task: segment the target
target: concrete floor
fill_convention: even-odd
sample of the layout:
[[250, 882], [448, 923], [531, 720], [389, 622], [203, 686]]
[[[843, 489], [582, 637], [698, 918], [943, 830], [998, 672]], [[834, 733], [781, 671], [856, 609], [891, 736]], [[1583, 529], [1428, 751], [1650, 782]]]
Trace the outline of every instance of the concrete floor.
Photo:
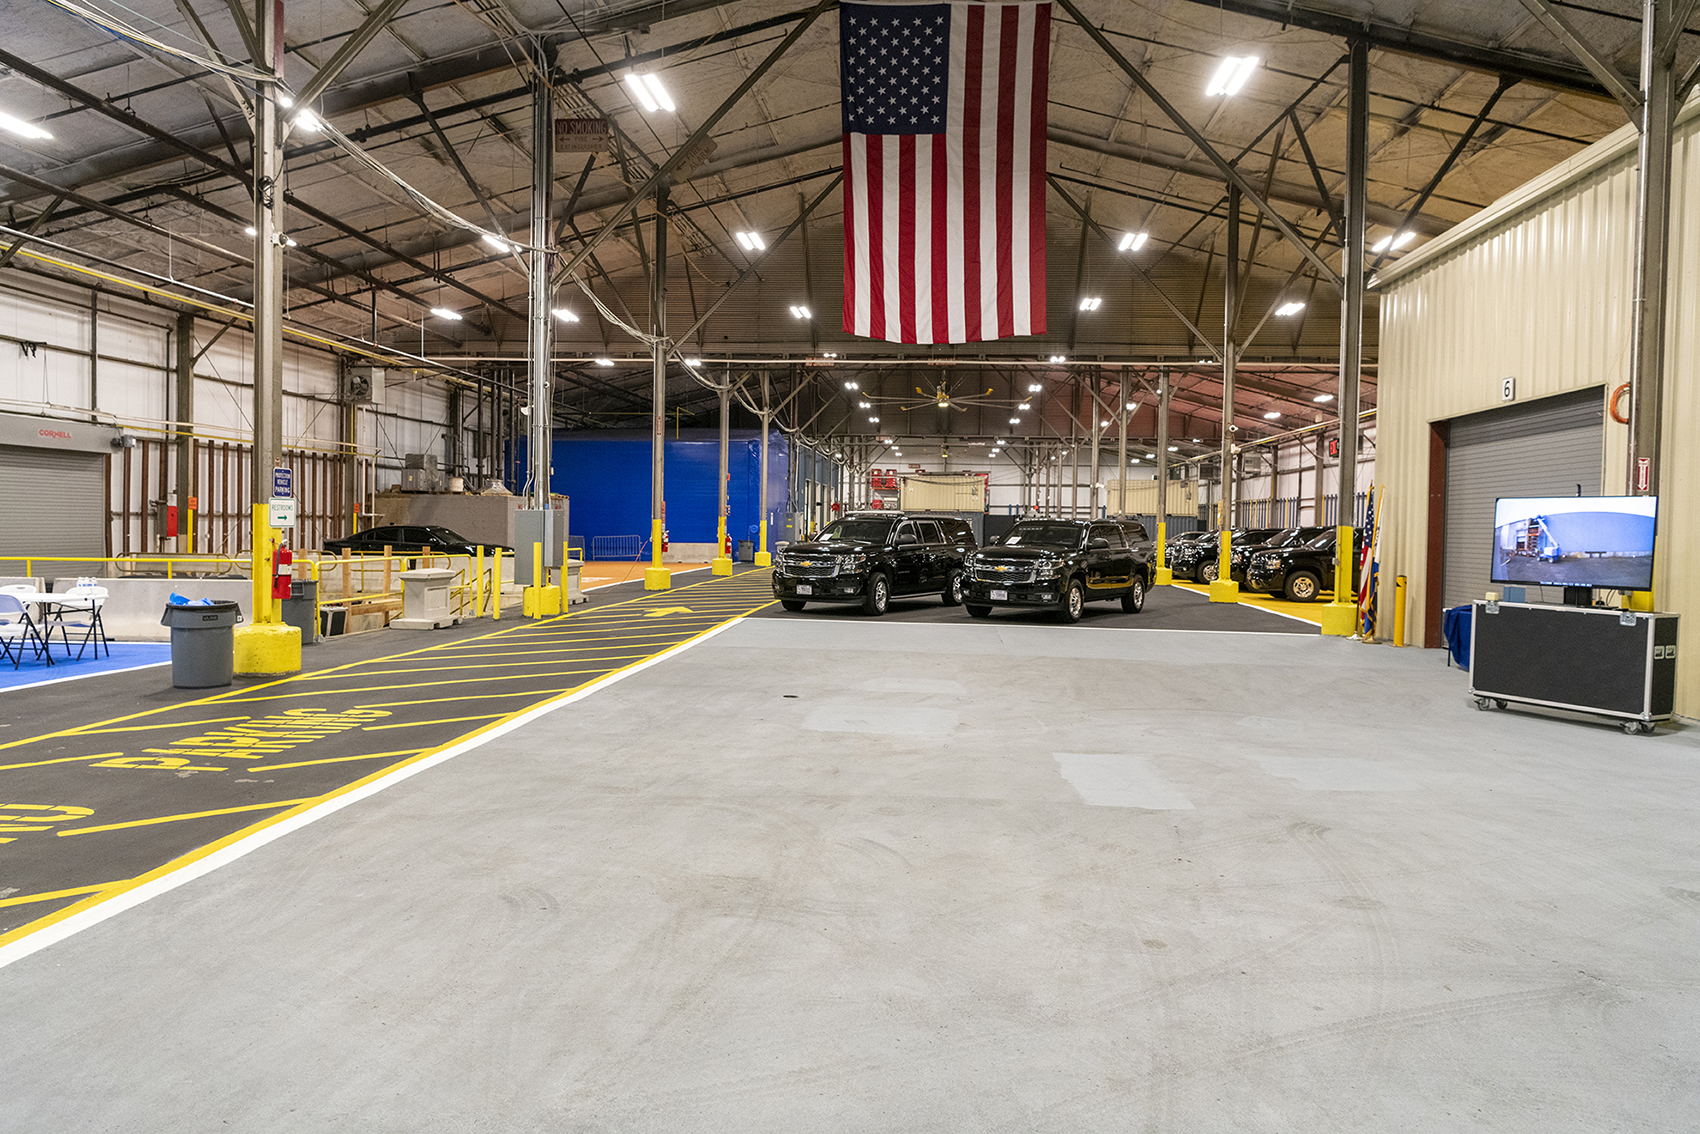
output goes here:
[[1668, 1131], [1700, 1128], [1700, 734], [1679, 730], [1633, 739], [1607, 726], [1472, 709], [1441, 654], [1284, 634], [1212, 634], [1036, 625], [778, 618], [745, 620], [685, 652], [0, 971], [0, 1129], [87, 1131], [1452, 1131]]

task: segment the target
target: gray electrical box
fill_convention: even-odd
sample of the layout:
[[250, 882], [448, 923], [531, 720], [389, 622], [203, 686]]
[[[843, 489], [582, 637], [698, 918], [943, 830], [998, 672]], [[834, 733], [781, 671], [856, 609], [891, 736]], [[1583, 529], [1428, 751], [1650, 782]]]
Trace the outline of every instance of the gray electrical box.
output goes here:
[[545, 510], [524, 509], [514, 512], [515, 563], [514, 581], [523, 586], [537, 585], [533, 575], [533, 544], [543, 543], [543, 560], [545, 568], [560, 568], [565, 562], [565, 547], [569, 513], [564, 507]]

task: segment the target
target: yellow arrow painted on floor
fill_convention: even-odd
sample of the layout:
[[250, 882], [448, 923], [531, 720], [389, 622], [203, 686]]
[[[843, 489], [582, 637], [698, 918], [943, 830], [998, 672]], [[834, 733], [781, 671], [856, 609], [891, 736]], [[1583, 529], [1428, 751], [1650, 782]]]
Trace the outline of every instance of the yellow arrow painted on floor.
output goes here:
[[674, 613], [695, 613], [691, 608], [679, 606], [680, 607], [672, 607], [655, 609], [644, 614], [644, 618], [655, 618]]

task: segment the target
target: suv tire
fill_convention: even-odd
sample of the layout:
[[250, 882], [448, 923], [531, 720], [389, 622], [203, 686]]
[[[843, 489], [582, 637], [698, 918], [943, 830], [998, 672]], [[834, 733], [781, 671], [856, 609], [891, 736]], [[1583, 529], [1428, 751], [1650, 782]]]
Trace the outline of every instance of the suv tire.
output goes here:
[[861, 608], [865, 615], [877, 617], [886, 613], [890, 595], [889, 583], [884, 573], [874, 572], [869, 577]]
[[992, 608], [988, 606], [970, 604], [965, 607], [967, 612], [972, 618], [981, 619], [988, 618], [992, 612]]
[[1209, 583], [1215, 581], [1219, 574], [1219, 562], [1215, 560], [1208, 560], [1201, 564], [1197, 571], [1198, 582]]
[[793, 612], [799, 612], [805, 609], [806, 602], [802, 600], [788, 599], [782, 599], [781, 602], [783, 609]]
[[1128, 590], [1121, 599], [1123, 611], [1127, 613], [1138, 613], [1142, 610], [1145, 599], [1145, 578], [1136, 573]]
[[1297, 571], [1288, 576], [1284, 589], [1285, 596], [1289, 601], [1302, 602], [1315, 601], [1320, 590], [1320, 582], [1317, 576], [1309, 571]]
[[963, 601], [963, 576], [961, 571], [952, 571], [941, 595], [942, 602], [947, 606], [954, 606], [961, 605]]
[[1063, 594], [1058, 616], [1061, 621], [1068, 623], [1077, 623], [1082, 615], [1085, 602], [1084, 588], [1078, 578], [1069, 581], [1066, 589]]

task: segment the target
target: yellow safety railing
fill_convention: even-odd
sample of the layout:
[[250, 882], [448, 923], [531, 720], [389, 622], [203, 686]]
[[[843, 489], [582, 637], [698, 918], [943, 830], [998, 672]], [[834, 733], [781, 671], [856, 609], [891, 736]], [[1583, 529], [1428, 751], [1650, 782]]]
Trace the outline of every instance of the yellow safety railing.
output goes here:
[[[456, 614], [482, 618], [486, 612], [499, 619], [503, 561], [512, 553], [492, 551], [487, 557], [481, 547], [476, 555], [447, 555], [437, 552], [387, 552], [298, 555], [296, 562], [306, 562], [316, 584], [318, 606], [345, 606], [401, 598], [402, 592], [394, 588], [395, 576], [401, 571], [444, 564], [456, 572], [456, 580], [451, 586]], [[327, 598], [325, 584], [327, 577], [337, 579], [339, 593]], [[368, 589], [372, 573], [378, 573], [377, 589]]]
[[[174, 580], [180, 571], [184, 577], [239, 575], [249, 567], [249, 556], [238, 556], [199, 554], [175, 556], [152, 556], [130, 555], [114, 557], [74, 556], [0, 556], [0, 574], [6, 564], [19, 563], [24, 565], [23, 577], [35, 577], [35, 565], [59, 563], [110, 565], [119, 569], [112, 572], [113, 577], [145, 573], [138, 570], [138, 565], [165, 564], [165, 578]], [[194, 568], [212, 568], [198, 572]]]

